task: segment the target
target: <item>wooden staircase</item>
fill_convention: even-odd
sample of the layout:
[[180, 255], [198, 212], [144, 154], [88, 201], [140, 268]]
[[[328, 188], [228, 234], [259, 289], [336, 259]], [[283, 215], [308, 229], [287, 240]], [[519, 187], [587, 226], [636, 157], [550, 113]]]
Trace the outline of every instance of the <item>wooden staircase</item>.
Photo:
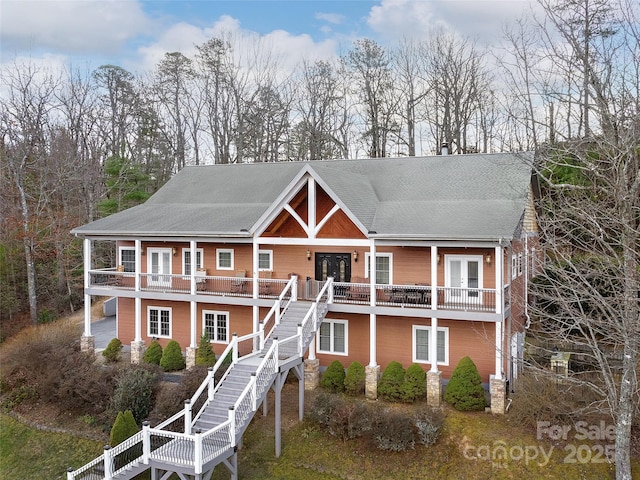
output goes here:
[[[184, 479], [199, 480], [209, 478], [214, 468], [222, 462], [229, 470], [233, 479], [237, 479], [237, 447], [248, 425], [271, 388], [277, 391], [276, 422], [279, 427], [279, 394], [289, 369], [295, 369], [299, 380], [303, 381], [300, 371], [304, 355], [328, 309], [328, 304], [332, 302], [332, 279], [328, 280], [314, 302], [296, 301], [295, 276], [285, 288], [271, 310], [260, 324], [259, 331], [239, 338], [234, 334], [231, 342], [193, 397], [185, 402], [185, 409], [153, 428], [145, 421], [142, 431], [112, 449], [106, 446], [103, 455], [77, 470], [67, 471], [67, 479], [116, 480], [127, 480], [148, 469], [152, 469], [152, 477], [164, 480], [174, 472]], [[253, 343], [252, 354], [239, 356], [239, 345], [245, 342]], [[224, 370], [224, 361], [230, 354], [232, 361], [219, 382], [215, 383], [216, 372]], [[279, 430], [276, 429], [276, 454], [279, 454]]]

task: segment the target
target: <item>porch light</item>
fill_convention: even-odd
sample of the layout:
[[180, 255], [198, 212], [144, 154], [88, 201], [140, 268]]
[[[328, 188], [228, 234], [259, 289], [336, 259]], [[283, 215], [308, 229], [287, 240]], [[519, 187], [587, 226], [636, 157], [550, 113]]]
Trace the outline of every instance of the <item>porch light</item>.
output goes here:
[[490, 265], [492, 261], [492, 259], [491, 254], [487, 254], [485, 258], [486, 263]]
[[172, 251], [173, 256], [176, 256], [177, 252], [177, 248], [175, 246], [174, 248], [173, 246]]
[[307, 260], [310, 261], [311, 259], [311, 252], [308, 248], [306, 252]]
[[439, 254], [437, 254], [437, 264], [439, 265], [441, 262], [441, 255]]
[[357, 250], [354, 250], [353, 255], [354, 261], [357, 262], [358, 260], [358, 254]]

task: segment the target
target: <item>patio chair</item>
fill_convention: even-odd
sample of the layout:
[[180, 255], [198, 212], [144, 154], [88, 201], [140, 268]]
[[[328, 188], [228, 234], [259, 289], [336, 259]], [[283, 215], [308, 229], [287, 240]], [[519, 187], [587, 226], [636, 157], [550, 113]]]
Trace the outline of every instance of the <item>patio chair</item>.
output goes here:
[[236, 270], [235, 277], [231, 282], [231, 288], [230, 292], [233, 293], [239, 293], [237, 294], [245, 293], [246, 287], [246, 281], [243, 279], [246, 278], [246, 270]]
[[346, 296], [347, 300], [360, 301], [369, 301], [370, 295], [369, 287], [361, 284], [366, 283], [364, 278], [358, 277], [352, 277], [351, 284], [348, 284], [346, 288]]
[[[259, 282], [259, 295], [271, 295], [271, 291], [272, 283], [269, 281]], [[272, 271], [259, 271], [259, 279], [267, 280], [271, 280], [273, 273]]]

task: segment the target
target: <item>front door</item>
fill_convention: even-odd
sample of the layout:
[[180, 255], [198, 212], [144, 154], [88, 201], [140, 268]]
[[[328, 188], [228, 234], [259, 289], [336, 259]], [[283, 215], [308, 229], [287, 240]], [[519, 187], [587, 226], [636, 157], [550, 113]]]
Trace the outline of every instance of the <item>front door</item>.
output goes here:
[[[315, 253], [315, 280], [324, 282], [329, 277], [333, 277], [335, 282], [349, 282], [351, 279], [351, 253], [346, 254], [342, 253], [338, 254], [334, 253]], [[334, 294], [339, 296], [344, 294], [346, 286], [336, 286], [334, 289]]]
[[148, 286], [156, 286], [167, 287], [170, 285], [171, 263], [172, 249], [150, 248], [147, 250], [148, 256], [148, 271], [151, 275], [148, 276]]
[[479, 289], [482, 282], [482, 256], [470, 256], [446, 255], [446, 284], [447, 290], [446, 301], [456, 303], [467, 304], [471, 303], [476, 304], [481, 304], [481, 297]]

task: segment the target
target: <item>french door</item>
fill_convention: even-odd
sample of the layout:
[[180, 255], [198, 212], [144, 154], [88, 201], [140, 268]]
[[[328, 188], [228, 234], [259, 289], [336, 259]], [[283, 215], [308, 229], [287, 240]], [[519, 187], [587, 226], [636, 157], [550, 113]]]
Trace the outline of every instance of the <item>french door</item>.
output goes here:
[[171, 283], [171, 265], [172, 249], [153, 248], [148, 248], [147, 252], [148, 258], [148, 267], [147, 272], [151, 275], [148, 275], [147, 280], [149, 286], [165, 287], [169, 287]]
[[452, 303], [459, 303], [464, 305], [471, 304], [482, 304], [482, 296], [479, 290], [482, 284], [482, 256], [445, 255], [446, 265], [446, 301]]

